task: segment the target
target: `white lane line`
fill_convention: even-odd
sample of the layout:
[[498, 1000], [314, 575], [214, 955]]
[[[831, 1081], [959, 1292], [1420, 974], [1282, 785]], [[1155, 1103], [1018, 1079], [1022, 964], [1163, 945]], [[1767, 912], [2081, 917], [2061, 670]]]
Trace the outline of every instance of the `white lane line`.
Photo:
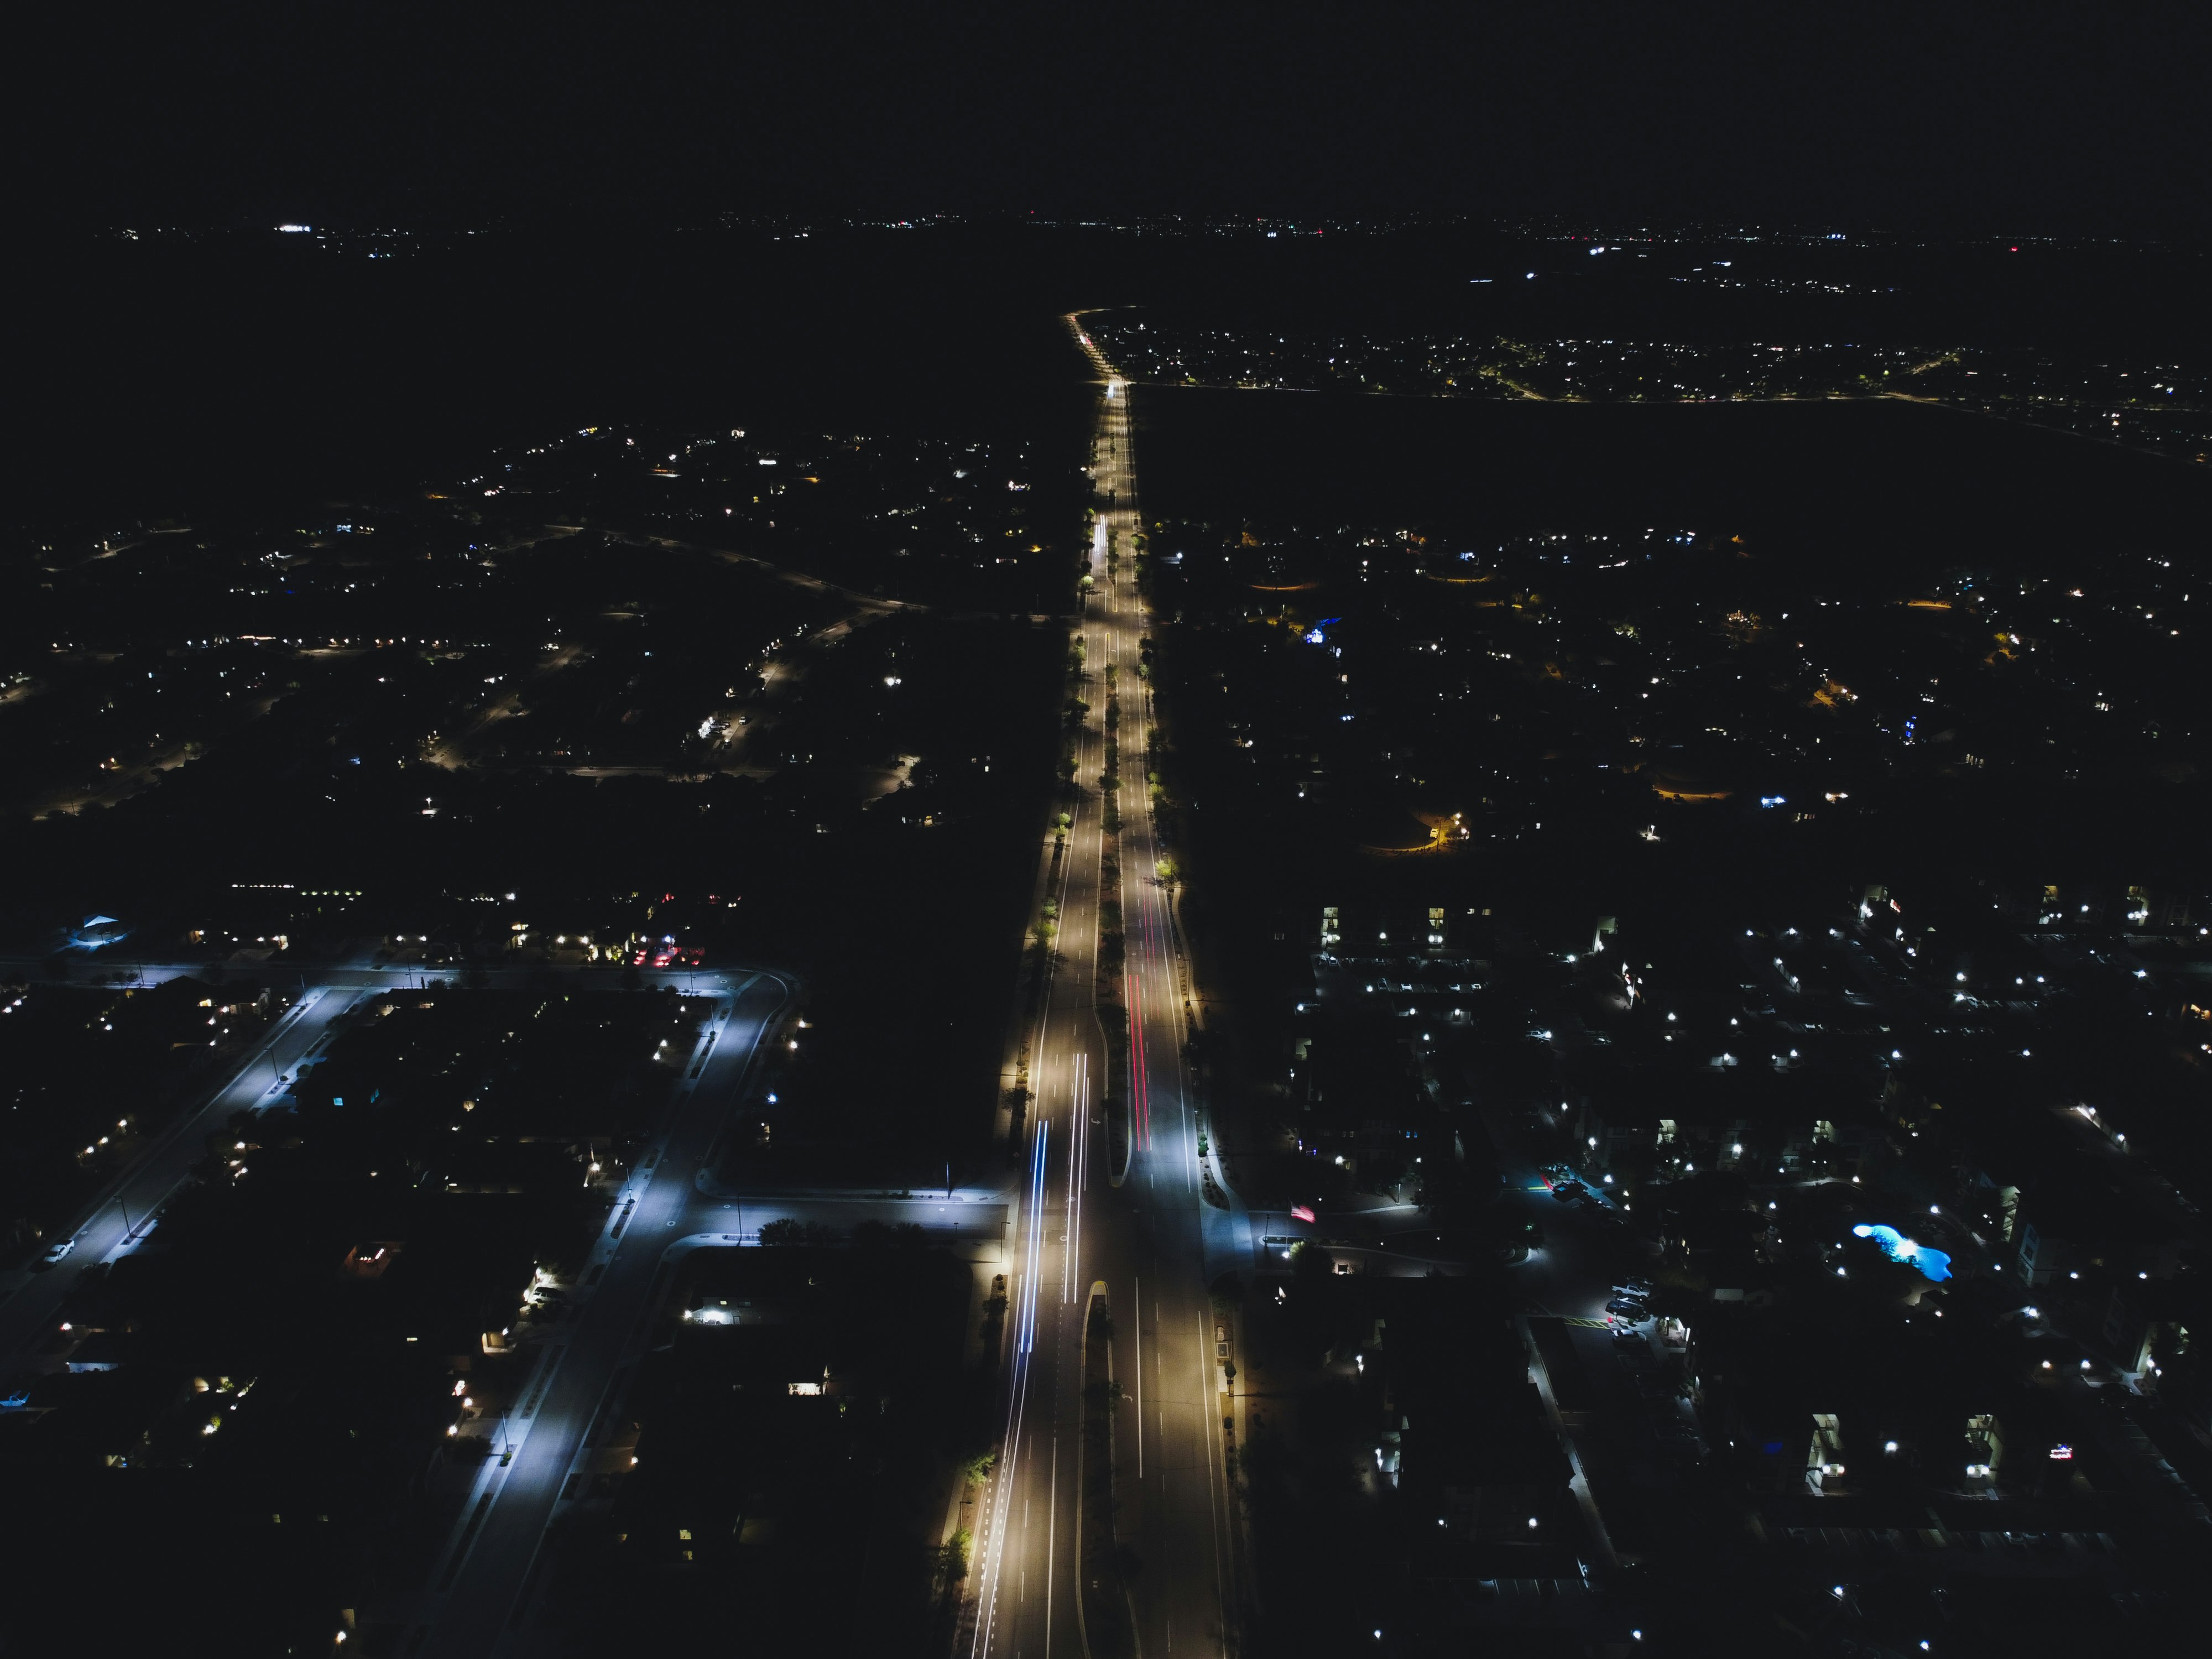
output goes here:
[[1053, 1442], [1048, 1486], [1048, 1551], [1044, 1641], [1044, 1655], [1049, 1659], [1052, 1626], [1054, 1557], [1055, 1553], [1057, 1505], [1056, 1493], [1057, 1459], [1057, 1437], [1055, 1433]]
[[[1039, 1119], [1034, 1137], [1024, 1262], [1017, 1326], [1018, 1334], [1008, 1402], [1008, 1422], [1003, 1442], [1007, 1449], [1006, 1466], [996, 1477], [1009, 1495], [1018, 1487], [1042, 1248], [1044, 1177], [1048, 1137], [1048, 1120]], [[972, 1659], [987, 1659], [994, 1631], [1002, 1571], [1006, 1533], [1011, 1502], [997, 1504], [992, 1516], [986, 1586], [980, 1597], [982, 1608], [971, 1644]]]
[[[1209, 1535], [1214, 1558], [1217, 1593], [1217, 1618], [1225, 1623], [1227, 1600], [1222, 1571], [1222, 1541], [1227, 1524], [1222, 1514], [1216, 1474], [1216, 1456], [1212, 1407], [1203, 1407], [1205, 1416], [1204, 1433], [1208, 1474], [1210, 1524]], [[1200, 1334], [1198, 1361], [1200, 1372], [1201, 1400], [1205, 1400], [1212, 1352], [1203, 1310], [1194, 1314]]]
[[1071, 1135], [1061, 1288], [1063, 1304], [1074, 1301], [1080, 1281], [1079, 1266], [1083, 1217], [1083, 1199], [1089, 1161], [1088, 1103], [1090, 1096], [1087, 1054], [1077, 1054], [1071, 1092]]
[[1036, 1316], [1036, 1295], [1042, 1267], [1049, 1120], [1039, 1121], [1033, 1151], [1030, 1200], [1030, 1230], [1026, 1247], [1023, 1307], [1018, 1328], [1018, 1352], [1025, 1357], [1032, 1351]]
[[1072, 1129], [1081, 1148], [1079, 1183], [1075, 1198], [1078, 1243], [1079, 1248], [1085, 1214], [1084, 1207], [1087, 1200], [1088, 1174], [1092, 1143], [1089, 1132], [1091, 1122], [1089, 1107], [1091, 1096], [1086, 1054], [1083, 1071], [1083, 1086], [1079, 1108]]

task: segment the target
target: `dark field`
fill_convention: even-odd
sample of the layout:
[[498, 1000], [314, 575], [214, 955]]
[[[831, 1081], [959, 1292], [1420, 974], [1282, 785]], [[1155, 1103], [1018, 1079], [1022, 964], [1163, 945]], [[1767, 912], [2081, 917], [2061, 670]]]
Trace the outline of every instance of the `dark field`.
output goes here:
[[1784, 542], [1817, 554], [1899, 557], [1904, 576], [1924, 563], [1998, 562], [2103, 546], [2194, 545], [2201, 542], [2212, 482], [2159, 459], [2080, 439], [1904, 402], [1622, 406], [1485, 402], [1146, 387], [1136, 391], [1146, 516], [1287, 521], [1409, 524], [1441, 517], [1481, 520], [1499, 530], [1681, 528]]

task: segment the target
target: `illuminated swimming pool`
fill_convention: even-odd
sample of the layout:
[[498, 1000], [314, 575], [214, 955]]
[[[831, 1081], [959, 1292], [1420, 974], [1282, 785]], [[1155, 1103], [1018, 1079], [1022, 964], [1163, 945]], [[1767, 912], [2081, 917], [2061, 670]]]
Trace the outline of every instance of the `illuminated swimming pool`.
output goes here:
[[1949, 1255], [1914, 1241], [1888, 1225], [1861, 1224], [1851, 1230], [1856, 1237], [1872, 1239], [1891, 1260], [1911, 1266], [1930, 1282], [1941, 1282], [1951, 1278]]

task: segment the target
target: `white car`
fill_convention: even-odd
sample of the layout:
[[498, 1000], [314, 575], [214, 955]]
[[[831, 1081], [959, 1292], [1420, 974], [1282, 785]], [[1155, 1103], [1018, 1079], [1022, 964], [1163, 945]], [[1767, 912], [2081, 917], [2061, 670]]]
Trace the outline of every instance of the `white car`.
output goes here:
[[73, 1237], [60, 1241], [49, 1247], [42, 1255], [40, 1260], [42, 1267], [50, 1267], [58, 1264], [76, 1249], [76, 1240]]

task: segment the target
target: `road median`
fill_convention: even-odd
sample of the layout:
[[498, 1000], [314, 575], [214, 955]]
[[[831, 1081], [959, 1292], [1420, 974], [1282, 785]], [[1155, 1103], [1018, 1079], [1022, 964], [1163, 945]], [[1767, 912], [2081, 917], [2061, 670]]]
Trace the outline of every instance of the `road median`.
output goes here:
[[1116, 1498], [1114, 1475], [1115, 1418], [1121, 1396], [1121, 1386], [1112, 1378], [1111, 1322], [1103, 1283], [1092, 1286], [1083, 1338], [1083, 1425], [1079, 1486], [1082, 1517], [1078, 1569], [1081, 1587], [1079, 1603], [1085, 1650], [1091, 1659], [1133, 1659], [1139, 1650], [1133, 1611], [1126, 1583], [1115, 1535]]

